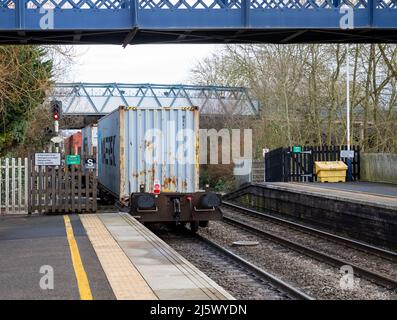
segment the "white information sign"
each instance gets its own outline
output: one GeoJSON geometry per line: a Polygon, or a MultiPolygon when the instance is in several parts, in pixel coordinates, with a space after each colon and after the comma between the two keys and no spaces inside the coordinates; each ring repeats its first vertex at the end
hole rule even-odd
{"type": "Polygon", "coordinates": [[[341,150],[340,153],[340,157],[343,158],[354,158],[354,150],[341,150]]]}
{"type": "Polygon", "coordinates": [[[57,166],[61,165],[61,157],[60,153],[35,153],[35,165],[38,166],[57,166]]]}

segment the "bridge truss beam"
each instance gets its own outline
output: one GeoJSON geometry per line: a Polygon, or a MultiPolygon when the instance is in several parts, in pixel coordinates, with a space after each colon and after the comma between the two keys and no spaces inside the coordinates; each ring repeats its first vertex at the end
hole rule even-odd
{"type": "Polygon", "coordinates": [[[142,107],[175,107],[198,106],[202,115],[242,115],[257,116],[259,113],[259,102],[251,100],[247,88],[237,87],[184,85],[141,84],[103,83],[57,83],[50,94],[50,98],[62,101],[63,105],[63,114],[66,116],[96,116],[105,115],[114,110],[120,105],[142,107]]]}

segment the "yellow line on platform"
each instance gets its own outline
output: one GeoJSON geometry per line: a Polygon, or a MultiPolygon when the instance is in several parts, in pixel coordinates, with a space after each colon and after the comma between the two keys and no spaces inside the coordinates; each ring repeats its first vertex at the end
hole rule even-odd
{"type": "Polygon", "coordinates": [[[93,299],[89,283],[88,278],[83,265],[76,240],[74,236],[72,225],[69,216],[65,214],[64,219],[67,237],[71,254],[74,270],[76,277],[80,295],[81,300],[93,300],[93,299]]]}

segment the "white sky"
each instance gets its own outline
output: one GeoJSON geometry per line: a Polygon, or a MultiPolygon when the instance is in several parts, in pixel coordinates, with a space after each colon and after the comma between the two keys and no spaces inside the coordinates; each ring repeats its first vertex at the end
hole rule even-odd
{"type": "Polygon", "coordinates": [[[199,60],[209,55],[222,45],[183,45],[175,44],[173,45],[143,45],[129,46],[124,49],[120,46],[110,45],[76,46],[76,62],[72,69],[72,72],[62,81],[87,82],[112,82],[135,83],[155,83],[166,84],[187,83],[191,76],[190,71],[199,60]]]}

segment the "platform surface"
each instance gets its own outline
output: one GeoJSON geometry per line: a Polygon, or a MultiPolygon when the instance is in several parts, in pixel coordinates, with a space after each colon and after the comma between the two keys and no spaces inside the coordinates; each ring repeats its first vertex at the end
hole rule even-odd
{"type": "Polygon", "coordinates": [[[58,216],[0,216],[0,299],[151,299],[203,299],[207,300],[234,299],[228,293],[191,264],[145,227],[127,214],[123,213],[100,213],[96,214],[58,216]],[[42,289],[43,276],[47,276],[48,265],[53,271],[53,288],[42,289]]]}
{"type": "MultiPolygon", "coordinates": [[[[80,299],[79,287],[76,278],[66,231],[64,216],[36,216],[0,216],[0,300],[9,299],[27,299],[31,300],[42,299],[80,299]],[[50,276],[48,265],[53,269],[53,288],[42,289],[40,282],[44,275],[50,276]]],[[[74,235],[89,283],[93,299],[115,299],[114,295],[96,254],[77,215],[70,215],[74,235]]]]}
{"type": "Polygon", "coordinates": [[[303,193],[346,201],[352,201],[364,204],[390,208],[397,210],[397,185],[379,183],[365,182],[328,183],[322,183],[316,182],[312,183],[284,182],[265,182],[260,184],[273,188],[289,191],[303,193]]]}
{"type": "Polygon", "coordinates": [[[376,195],[386,197],[397,198],[397,185],[390,184],[384,183],[362,182],[347,182],[345,183],[302,183],[305,185],[311,186],[315,186],[322,189],[331,189],[361,193],[376,195]]]}

